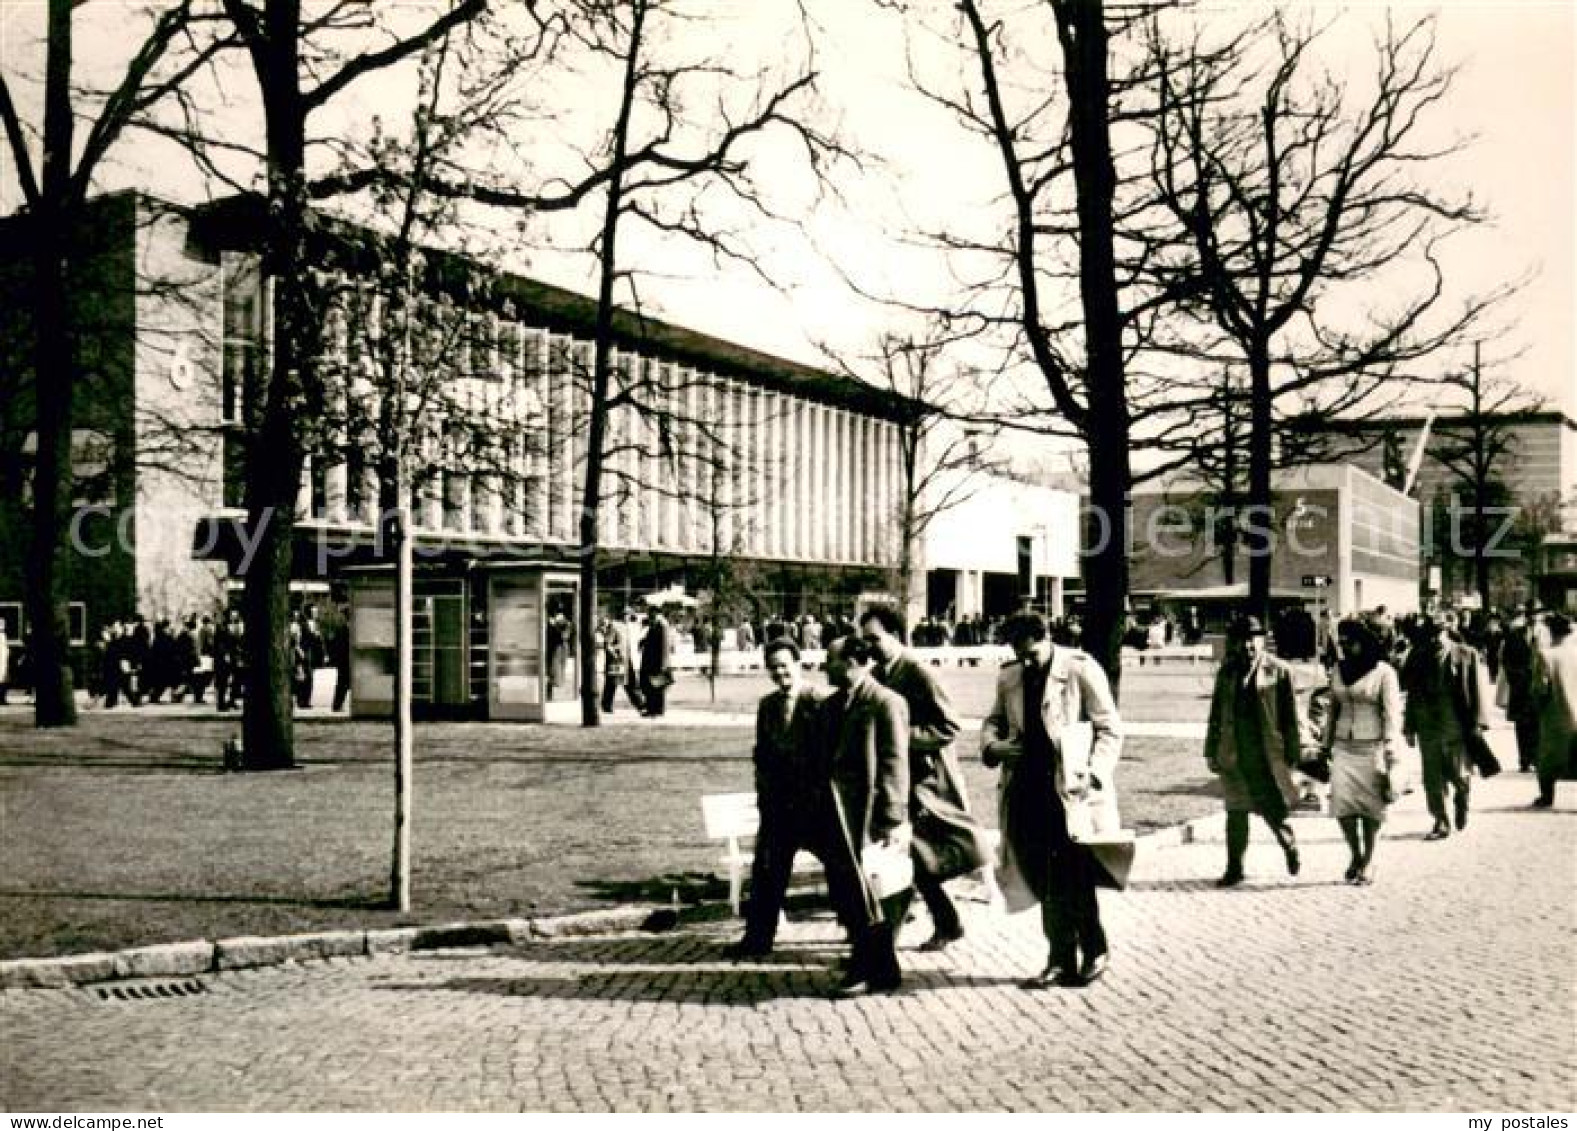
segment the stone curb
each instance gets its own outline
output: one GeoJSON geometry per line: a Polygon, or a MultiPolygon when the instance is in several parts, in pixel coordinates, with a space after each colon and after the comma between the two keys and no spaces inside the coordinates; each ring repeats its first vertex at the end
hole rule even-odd
{"type": "Polygon", "coordinates": [[[53,989],[133,978],[171,977],[254,968],[339,957],[367,957],[408,952],[519,943],[534,938],[555,938],[603,934],[639,929],[657,907],[633,905],[555,917],[461,922],[397,928],[334,931],[271,937],[247,936],[143,946],[119,951],[0,961],[0,990],[53,989]]]}

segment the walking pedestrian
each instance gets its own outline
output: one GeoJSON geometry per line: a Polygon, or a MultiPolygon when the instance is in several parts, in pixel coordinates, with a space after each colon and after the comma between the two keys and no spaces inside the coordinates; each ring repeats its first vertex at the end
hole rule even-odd
{"type": "Polygon", "coordinates": [[[672,649],[672,630],[662,609],[657,607],[649,613],[647,631],[641,642],[640,659],[640,678],[644,707],[641,713],[647,717],[661,717],[665,714],[667,690],[674,681],[671,663],[672,649]]]}
{"type": "Polygon", "coordinates": [[[214,684],[217,710],[221,712],[229,710],[239,698],[243,684],[241,673],[244,661],[243,642],[243,625],[239,612],[231,609],[215,632],[214,655],[214,684]]]}
{"type": "Polygon", "coordinates": [[[1506,692],[1504,707],[1507,718],[1514,724],[1520,772],[1534,771],[1539,751],[1539,713],[1531,698],[1534,665],[1538,650],[1535,637],[1536,625],[1529,616],[1520,610],[1510,623],[1501,643],[1501,674],[1506,692]]]}
{"type": "Polygon", "coordinates": [[[628,661],[623,627],[605,614],[598,623],[597,638],[602,670],[601,708],[603,713],[611,715],[614,711],[617,690],[625,681],[628,661]]]}
{"type": "Polygon", "coordinates": [[[1402,669],[1401,682],[1405,694],[1404,735],[1419,748],[1425,794],[1434,825],[1425,840],[1439,840],[1450,836],[1451,826],[1447,819],[1446,794],[1451,792],[1456,829],[1461,832],[1468,824],[1470,788],[1469,742],[1480,741],[1488,726],[1486,680],[1477,651],[1453,639],[1457,619],[1452,609],[1421,619],[1417,636],[1402,669]]]}
{"type": "Polygon", "coordinates": [[[874,654],[856,634],[833,640],[826,650],[827,680],[837,690],[824,703],[820,724],[829,759],[829,776],[839,835],[826,860],[829,894],[853,942],[847,971],[833,993],[841,998],[894,991],[902,984],[894,939],[912,897],[910,888],[883,895],[867,868],[879,856],[890,859],[909,852],[908,717],[903,698],[878,684],[873,672],[874,654]]]}
{"type": "Polygon", "coordinates": [[[813,853],[826,869],[837,815],[832,807],[830,769],[818,727],[819,703],[814,690],[802,679],[799,648],[789,639],[769,641],[764,650],[765,667],[775,689],[759,700],[752,754],[759,819],[743,938],[727,949],[731,958],[762,957],[771,953],[795,857],[801,849],[813,853]]]}
{"type": "Polygon", "coordinates": [[[1369,884],[1375,879],[1374,852],[1388,806],[1396,799],[1393,775],[1397,766],[1402,726],[1402,710],[1398,674],[1383,658],[1383,648],[1377,634],[1360,620],[1344,620],[1336,628],[1341,658],[1334,667],[1323,746],[1331,761],[1331,813],[1338,821],[1351,853],[1345,878],[1348,883],[1369,884]]]}
{"type": "Polygon", "coordinates": [[[1225,802],[1227,866],[1217,885],[1228,888],[1244,882],[1244,859],[1250,835],[1249,816],[1257,813],[1270,828],[1284,854],[1288,873],[1296,877],[1302,867],[1295,836],[1287,817],[1299,794],[1291,774],[1301,759],[1302,726],[1291,668],[1266,652],[1265,630],[1257,616],[1238,616],[1228,629],[1228,652],[1215,679],[1204,756],[1211,771],[1219,777],[1225,802]]]}
{"type": "Polygon", "coordinates": [[[293,625],[292,641],[296,650],[293,657],[296,706],[301,709],[309,709],[312,705],[314,673],[323,663],[325,653],[323,633],[317,621],[316,608],[311,605],[305,605],[293,625]]]}
{"type": "Polygon", "coordinates": [[[915,888],[923,899],[932,920],[932,936],[919,948],[923,951],[942,951],[965,935],[959,912],[942,886],[945,881],[984,868],[991,862],[991,852],[983,832],[970,812],[962,773],[953,751],[953,743],[962,726],[945,692],[929,669],[916,662],[900,640],[901,617],[891,605],[871,605],[859,616],[859,633],[879,662],[874,673],[879,682],[902,697],[908,710],[909,793],[909,816],[913,838],[915,888]]]}
{"type": "Polygon", "coordinates": [[[335,673],[335,683],[332,701],[332,710],[337,713],[344,710],[352,688],[350,624],[349,607],[340,603],[333,620],[325,629],[325,645],[328,661],[335,673]]]}
{"type": "Polygon", "coordinates": [[[1546,621],[1553,643],[1540,652],[1536,663],[1533,700],[1539,713],[1540,743],[1537,765],[1538,795],[1532,807],[1549,809],[1553,804],[1556,781],[1577,779],[1577,636],[1568,617],[1561,613],[1551,613],[1546,621]]]}
{"type": "Polygon", "coordinates": [[[1002,833],[1001,885],[1010,911],[1038,900],[1050,953],[1043,971],[1020,984],[1027,989],[1085,986],[1103,976],[1109,965],[1109,946],[1100,918],[1096,886],[1099,867],[1088,846],[1074,840],[1074,830],[1092,825],[1091,809],[1115,804],[1115,770],[1121,750],[1121,720],[1103,669],[1085,652],[1053,644],[1044,617],[1029,611],[1008,617],[999,630],[1016,658],[1000,670],[993,703],[984,725],[981,760],[988,766],[1000,766],[999,822],[1002,833]],[[1077,741],[1070,725],[1088,719],[1092,740],[1086,748],[1077,741]],[[1025,893],[1025,903],[1015,904],[1018,892],[1025,893]]]}

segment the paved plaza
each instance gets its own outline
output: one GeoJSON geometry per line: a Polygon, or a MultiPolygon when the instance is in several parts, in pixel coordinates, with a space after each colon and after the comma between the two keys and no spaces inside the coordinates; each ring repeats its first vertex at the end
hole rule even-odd
{"type": "Polygon", "coordinates": [[[1045,959],[1035,915],[1009,918],[967,902],[968,939],[941,956],[916,953],[928,924],[913,921],[903,935],[906,986],[897,995],[842,1002],[825,997],[839,952],[831,919],[813,915],[790,925],[773,959],[735,966],[719,953],[737,925],[717,922],[664,933],[536,940],[521,946],[328,961],[168,981],[161,997],[137,998],[105,986],[0,993],[0,1105],[10,1110],[362,1109],[553,1110],[1430,1110],[1528,1112],[1577,1109],[1577,793],[1564,786],[1556,812],[1530,812],[1531,778],[1512,773],[1479,785],[1469,830],[1438,844],[1421,840],[1429,822],[1416,792],[1394,810],[1373,888],[1342,884],[1345,850],[1334,822],[1315,817],[1297,823],[1305,848],[1302,876],[1290,879],[1270,838],[1257,829],[1245,887],[1223,892],[1212,886],[1223,860],[1219,821],[1205,822],[1191,844],[1164,835],[1144,843],[1129,892],[1102,896],[1115,954],[1111,974],[1088,990],[1023,991],[1016,983],[1045,959]]]}

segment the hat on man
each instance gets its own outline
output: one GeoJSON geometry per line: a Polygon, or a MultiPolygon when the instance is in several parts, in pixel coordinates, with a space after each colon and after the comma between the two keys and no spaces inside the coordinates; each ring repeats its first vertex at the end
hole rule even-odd
{"type": "Polygon", "coordinates": [[[1265,636],[1265,630],[1262,623],[1257,616],[1249,615],[1239,615],[1230,623],[1227,634],[1229,639],[1236,640],[1244,640],[1257,636],[1265,636]]]}

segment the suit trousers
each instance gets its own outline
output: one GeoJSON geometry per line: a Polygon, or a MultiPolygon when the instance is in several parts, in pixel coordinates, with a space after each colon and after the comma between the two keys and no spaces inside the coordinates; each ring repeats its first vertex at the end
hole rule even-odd
{"type": "MultiPolygon", "coordinates": [[[[832,856],[823,833],[811,822],[790,818],[765,818],[756,840],[750,883],[750,893],[745,912],[745,944],[769,950],[773,944],[791,876],[794,860],[800,851],[808,851],[818,859],[830,877],[832,870],[832,856]]],[[[840,920],[844,918],[843,909],[834,901],[840,920]]]]}
{"type": "Polygon", "coordinates": [[[644,713],[650,716],[661,716],[665,714],[667,686],[658,687],[651,681],[650,676],[643,676],[641,680],[643,707],[644,713]]]}
{"type": "MultiPolygon", "coordinates": [[[[961,934],[962,926],[958,911],[943,887],[943,882],[934,876],[925,873],[916,865],[913,885],[924,902],[933,922],[933,929],[938,936],[946,937],[961,934]]],[[[893,924],[895,931],[901,928],[901,922],[893,924]]]]}
{"type": "Polygon", "coordinates": [[[856,860],[842,840],[841,831],[835,831],[826,843],[829,850],[823,859],[829,892],[835,911],[851,940],[849,975],[853,980],[867,979],[880,986],[893,987],[899,985],[900,975],[895,946],[896,932],[903,922],[913,895],[912,887],[875,903],[870,899],[856,860]]]}
{"type": "Polygon", "coordinates": [[[1070,973],[1078,972],[1080,960],[1087,962],[1107,952],[1108,944],[1100,919],[1095,876],[1096,865],[1087,847],[1069,842],[1057,850],[1052,862],[1047,895],[1042,902],[1043,929],[1050,945],[1050,963],[1070,973]]]}
{"type": "Polygon", "coordinates": [[[1447,730],[1443,732],[1420,732],[1417,736],[1419,748],[1423,782],[1428,810],[1438,824],[1448,823],[1446,796],[1448,787],[1460,801],[1456,802],[1465,806],[1470,793],[1471,772],[1461,736],[1455,731],[1447,730]]]}
{"type": "Polygon", "coordinates": [[[1538,716],[1529,709],[1524,716],[1515,721],[1515,734],[1518,751],[1519,770],[1533,769],[1538,762],[1540,736],[1538,716]]]}

